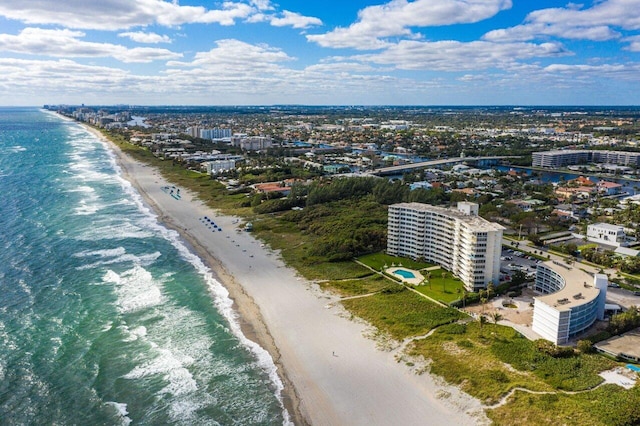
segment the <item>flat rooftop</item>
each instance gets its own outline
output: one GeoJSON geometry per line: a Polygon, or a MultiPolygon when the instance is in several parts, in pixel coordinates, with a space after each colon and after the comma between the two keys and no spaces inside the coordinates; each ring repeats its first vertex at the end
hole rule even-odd
{"type": "Polygon", "coordinates": [[[582,305],[597,298],[600,292],[600,290],[594,286],[594,277],[580,269],[555,261],[548,261],[541,264],[562,276],[565,282],[565,287],[559,291],[549,294],[535,297],[535,299],[555,308],[559,311],[569,310],[574,307],[582,305]]]}
{"type": "Polygon", "coordinates": [[[420,203],[411,202],[413,203],[402,203],[394,204],[388,207],[401,208],[417,211],[435,213],[457,219],[472,226],[477,231],[494,231],[505,230],[506,228],[496,223],[488,221],[480,216],[468,215],[454,208],[447,208],[420,203]]]}
{"type": "Polygon", "coordinates": [[[636,359],[640,359],[640,328],[638,328],[619,336],[614,337],[598,343],[594,346],[600,350],[615,355],[625,354],[627,357],[631,357],[636,359]]]}

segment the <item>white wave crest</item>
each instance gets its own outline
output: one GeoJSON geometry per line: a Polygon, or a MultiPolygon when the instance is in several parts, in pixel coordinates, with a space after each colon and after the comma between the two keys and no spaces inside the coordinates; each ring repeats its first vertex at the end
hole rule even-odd
{"type": "Polygon", "coordinates": [[[115,292],[118,298],[118,308],[120,312],[127,313],[136,311],[161,304],[164,300],[159,284],[153,278],[150,272],[145,269],[141,266],[136,266],[133,268],[120,274],[111,270],[107,271],[103,277],[103,282],[108,283],[113,283],[115,292]]]}
{"type": "MultiPolygon", "coordinates": [[[[130,182],[122,178],[122,171],[110,146],[96,137],[95,140],[104,146],[109,156],[112,169],[116,171],[118,181],[125,192],[147,218],[141,226],[153,232],[147,234],[146,230],[129,228],[127,232],[132,232],[134,238],[145,238],[159,234],[173,245],[184,259],[193,265],[205,281],[213,298],[213,302],[217,309],[228,322],[231,331],[244,347],[248,348],[255,357],[257,365],[267,374],[274,389],[274,393],[279,402],[284,418],[283,423],[287,425],[293,425],[288,412],[284,406],[282,398],[283,383],[277,373],[277,368],[270,354],[261,346],[247,338],[242,332],[237,314],[233,309],[233,303],[226,288],[214,278],[211,271],[200,258],[188,249],[177,232],[169,229],[158,223],[157,215],[150,211],[130,182]]],[[[175,384],[167,386],[166,390],[171,393],[178,390],[195,389],[192,386],[197,386],[195,381],[190,385],[189,375],[177,371],[172,377],[175,384]]],[[[160,366],[151,360],[151,364],[133,369],[127,376],[133,377],[153,371],[154,366],[160,366]]],[[[97,228],[89,239],[94,240],[98,237],[107,238],[108,232],[112,232],[114,228],[109,228],[106,233],[97,228]]],[[[104,276],[105,281],[115,275],[118,280],[116,288],[126,288],[122,283],[125,274],[119,275],[109,273],[104,276]]],[[[161,357],[166,362],[171,363],[170,351],[161,357]]],[[[153,286],[158,289],[157,304],[161,301],[162,297],[157,286],[153,286]]],[[[131,296],[132,301],[138,300],[138,292],[131,296]]],[[[153,281],[149,275],[149,281],[153,281]]],[[[175,405],[174,409],[180,408],[175,405]]],[[[176,366],[177,369],[184,368],[176,366]]],[[[149,297],[143,294],[141,296],[149,297]]]]}
{"type": "Polygon", "coordinates": [[[106,404],[113,407],[116,411],[121,420],[121,425],[123,426],[127,426],[133,421],[128,416],[127,404],[109,401],[110,402],[106,402],[106,404]]]}

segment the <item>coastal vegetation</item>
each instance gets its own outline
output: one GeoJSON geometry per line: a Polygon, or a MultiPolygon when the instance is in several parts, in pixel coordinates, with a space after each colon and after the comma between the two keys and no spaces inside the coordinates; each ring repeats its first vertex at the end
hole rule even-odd
{"type": "Polygon", "coordinates": [[[616,363],[598,355],[584,354],[570,348],[561,350],[545,341],[529,341],[512,328],[488,323],[481,325],[478,320],[464,324],[453,324],[440,327],[427,339],[416,340],[408,351],[412,355],[432,360],[427,370],[457,385],[489,406],[487,414],[496,425],[551,425],[562,424],[625,425],[636,424],[640,418],[637,407],[640,402],[640,394],[638,386],[628,390],[615,385],[603,385],[599,372],[614,367],[616,363]]]}
{"type": "MultiPolygon", "coordinates": [[[[148,150],[127,143],[126,138],[117,133],[107,133],[126,153],[159,169],[167,179],[198,194],[210,206],[253,222],[253,233],[302,275],[344,298],[341,303],[351,314],[368,322],[383,335],[398,341],[413,340],[407,352],[415,359],[429,360],[427,369],[479,399],[489,407],[486,414],[498,425],[574,424],[619,425],[639,423],[640,390],[638,386],[628,390],[612,385],[602,385],[602,379],[597,373],[619,364],[600,356],[577,350],[560,350],[543,342],[531,342],[511,328],[489,323],[487,317],[481,316],[475,321],[459,310],[438,305],[425,297],[461,306],[479,299],[478,294],[468,295],[454,277],[441,275],[442,270],[432,270],[424,285],[409,288],[381,274],[380,270],[393,264],[419,270],[434,266],[423,262],[393,258],[382,253],[386,245],[387,204],[412,201],[443,205],[467,198],[462,194],[439,189],[418,189],[410,192],[406,186],[385,179],[363,178],[318,179],[303,184],[303,175],[292,169],[277,169],[268,176],[255,171],[238,177],[246,183],[264,181],[277,172],[278,178],[300,177],[288,196],[270,196],[250,193],[242,189],[230,189],[205,174],[186,169],[182,164],[153,156],[148,150]]],[[[562,225],[549,215],[551,208],[529,213],[518,212],[511,204],[486,197],[481,214],[500,220],[531,235],[539,235],[541,223],[547,230],[562,229],[562,225]]],[[[515,198],[528,192],[518,181],[503,178],[499,184],[509,191],[508,197],[515,198]]],[[[620,318],[620,331],[637,322],[637,314],[620,318]]],[[[538,198],[550,199],[550,186],[538,187],[538,198]]],[[[570,256],[577,253],[572,246],[562,248],[570,256]]]]}
{"type": "Polygon", "coordinates": [[[345,308],[353,314],[365,320],[382,332],[397,340],[401,340],[410,337],[425,334],[437,326],[450,323],[468,316],[453,308],[444,308],[418,295],[402,286],[396,285],[369,297],[356,298],[342,301],[345,308]]]}

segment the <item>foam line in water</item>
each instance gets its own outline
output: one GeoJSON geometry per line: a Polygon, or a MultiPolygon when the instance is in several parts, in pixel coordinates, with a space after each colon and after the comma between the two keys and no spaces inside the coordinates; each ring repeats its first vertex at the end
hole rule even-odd
{"type": "Polygon", "coordinates": [[[282,397],[284,386],[277,372],[277,368],[270,354],[262,347],[245,336],[241,329],[237,314],[233,309],[233,302],[227,289],[218,281],[214,277],[211,271],[198,256],[191,252],[183,242],[178,233],[165,227],[158,223],[156,214],[150,211],[139,194],[128,181],[122,177],[122,171],[118,164],[109,144],[98,139],[103,144],[109,156],[112,168],[116,171],[118,179],[123,189],[137,205],[138,209],[146,215],[149,219],[146,224],[151,229],[157,232],[174,246],[185,260],[192,264],[201,275],[207,284],[210,292],[213,296],[213,302],[219,312],[227,321],[231,331],[241,343],[255,356],[257,365],[267,374],[273,386],[275,395],[280,405],[283,414],[284,424],[292,425],[289,414],[284,405],[282,397]]]}

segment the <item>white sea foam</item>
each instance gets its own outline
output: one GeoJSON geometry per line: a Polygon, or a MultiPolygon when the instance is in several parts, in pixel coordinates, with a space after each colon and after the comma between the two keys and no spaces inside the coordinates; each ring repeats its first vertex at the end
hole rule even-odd
{"type": "MultiPolygon", "coordinates": [[[[122,325],[118,326],[118,330],[120,330],[124,336],[122,340],[124,342],[131,342],[136,341],[143,338],[147,335],[147,331],[146,327],[142,326],[135,327],[131,329],[126,325],[122,325]]],[[[154,344],[149,346],[155,346],[154,344]]]]}
{"type": "Polygon", "coordinates": [[[94,250],[87,250],[77,253],[73,254],[74,257],[84,258],[85,257],[97,257],[101,258],[110,257],[120,256],[125,255],[126,251],[124,247],[118,247],[114,249],[94,250]]]}
{"type": "Polygon", "coordinates": [[[95,193],[95,188],[89,186],[83,185],[82,185],[75,188],[66,190],[65,192],[71,193],[75,193],[79,192],[84,193],[95,193]]]}
{"type": "Polygon", "coordinates": [[[163,348],[156,348],[158,355],[151,360],[141,365],[137,366],[123,377],[126,379],[139,379],[154,375],[161,375],[169,383],[159,392],[162,394],[168,394],[176,396],[194,392],[198,389],[197,384],[192,375],[186,367],[193,363],[193,358],[185,355],[174,354],[171,350],[163,348]]]}
{"type": "Polygon", "coordinates": [[[113,240],[132,239],[143,239],[152,237],[155,235],[148,230],[143,229],[129,222],[125,221],[115,226],[112,223],[105,226],[98,226],[89,228],[76,238],[82,241],[113,240]]]}
{"type": "Polygon", "coordinates": [[[127,404],[125,403],[121,403],[109,401],[110,402],[106,402],[106,404],[113,407],[116,411],[121,420],[121,425],[126,426],[127,426],[133,421],[128,416],[127,404]]]}
{"type": "Polygon", "coordinates": [[[5,149],[0,150],[0,153],[4,153],[8,154],[13,153],[23,152],[27,150],[28,149],[24,147],[19,145],[15,145],[17,146],[10,146],[3,148],[5,149]]]}
{"type": "Polygon", "coordinates": [[[146,254],[136,256],[136,255],[124,253],[116,257],[113,257],[109,259],[102,260],[89,264],[76,267],[77,270],[81,270],[94,269],[99,267],[127,262],[135,265],[146,266],[153,264],[161,255],[160,251],[152,253],[146,254]]]}
{"type": "Polygon", "coordinates": [[[120,312],[127,313],[136,311],[161,304],[164,300],[159,284],[155,281],[150,272],[140,266],[135,267],[120,274],[111,270],[107,271],[103,277],[104,283],[113,283],[115,292],[118,298],[118,308],[120,312]]]}
{"type": "MultiPolygon", "coordinates": [[[[282,411],[285,425],[292,425],[288,411],[284,407],[282,396],[283,385],[271,356],[264,348],[247,338],[242,332],[237,314],[233,309],[233,303],[226,288],[214,278],[211,271],[200,258],[190,251],[181,239],[178,233],[159,224],[156,215],[150,211],[130,182],[122,178],[122,172],[109,145],[96,138],[105,147],[110,159],[111,166],[117,173],[117,179],[123,189],[147,219],[138,223],[147,229],[141,229],[129,224],[119,229],[115,237],[111,227],[104,229],[96,228],[82,236],[91,240],[113,238],[145,238],[158,234],[170,242],[185,260],[192,264],[205,280],[213,297],[213,302],[217,309],[228,322],[231,331],[236,337],[255,357],[257,365],[268,375],[282,411]]],[[[170,350],[158,347],[161,354],[158,361],[152,361],[136,368],[126,375],[130,378],[174,370],[169,376],[170,384],[164,389],[169,393],[178,392],[181,396],[185,392],[192,392],[197,388],[197,384],[182,364],[187,358],[175,358],[170,350]]],[[[153,305],[141,303],[145,300],[157,304],[161,303],[162,295],[148,272],[140,267],[135,267],[135,275],[144,278],[137,282],[136,289],[129,292],[124,284],[127,278],[125,274],[119,275],[109,270],[102,279],[116,283],[120,306],[124,309],[131,308],[138,309],[153,305]],[[154,296],[139,292],[143,288],[154,296]]],[[[193,411],[194,401],[181,400],[172,405],[172,410],[185,415],[193,411]]]]}

